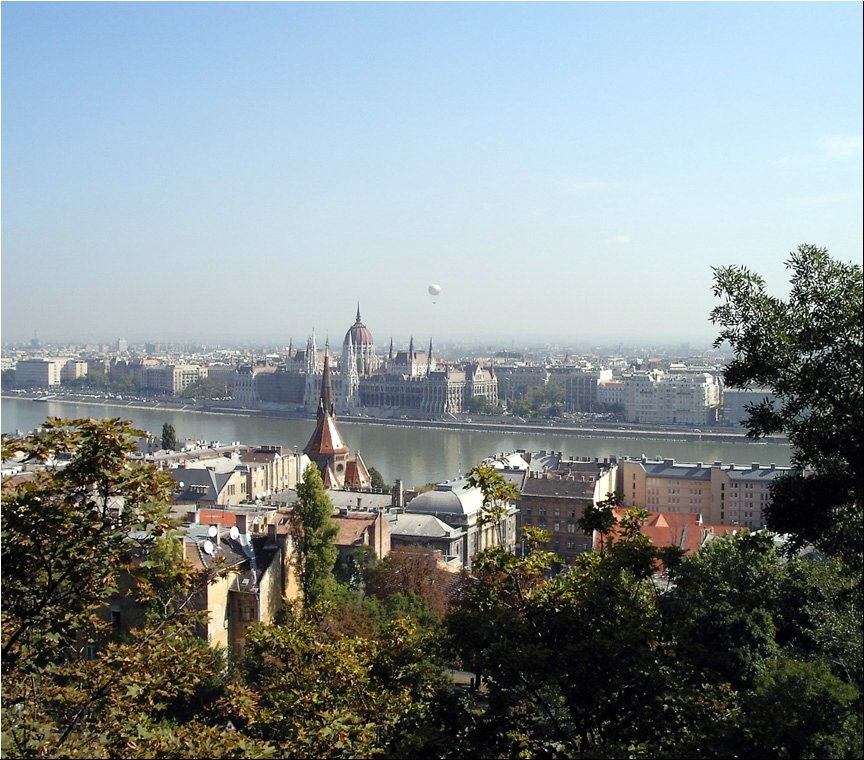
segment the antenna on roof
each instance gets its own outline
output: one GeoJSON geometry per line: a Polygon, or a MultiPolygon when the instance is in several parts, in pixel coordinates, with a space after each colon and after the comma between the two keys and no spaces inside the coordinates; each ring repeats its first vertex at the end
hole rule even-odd
{"type": "Polygon", "coordinates": [[[237,527],[236,526],[232,526],[229,531],[229,535],[232,540],[237,540],[239,537],[239,531],[237,527]]]}
{"type": "Polygon", "coordinates": [[[203,549],[206,554],[213,556],[215,551],[213,543],[209,540],[205,540],[203,545],[203,549]]]}
{"type": "Polygon", "coordinates": [[[208,528],[208,535],[211,539],[216,537],[218,533],[218,529],[217,525],[213,524],[211,524],[208,528]]]}

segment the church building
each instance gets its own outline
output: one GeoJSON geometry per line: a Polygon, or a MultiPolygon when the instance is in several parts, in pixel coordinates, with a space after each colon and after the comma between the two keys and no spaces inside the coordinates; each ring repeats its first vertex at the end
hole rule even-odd
{"type": "Polygon", "coordinates": [[[371,490],[371,480],[368,470],[359,453],[352,456],[337,426],[331,376],[329,355],[325,352],[316,427],[303,451],[319,468],[325,488],[334,489],[371,490]]]}

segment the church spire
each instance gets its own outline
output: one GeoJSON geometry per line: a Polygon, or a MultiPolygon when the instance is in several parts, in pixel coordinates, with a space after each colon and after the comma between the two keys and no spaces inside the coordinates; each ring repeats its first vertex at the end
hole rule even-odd
{"type": "Polygon", "coordinates": [[[329,359],[329,352],[325,351],[323,372],[318,413],[319,418],[323,416],[335,417],[335,413],[329,359]]]}
{"type": "Polygon", "coordinates": [[[361,323],[361,317],[359,304],[359,300],[358,299],[356,318],[356,323],[359,324],[361,323]]]}

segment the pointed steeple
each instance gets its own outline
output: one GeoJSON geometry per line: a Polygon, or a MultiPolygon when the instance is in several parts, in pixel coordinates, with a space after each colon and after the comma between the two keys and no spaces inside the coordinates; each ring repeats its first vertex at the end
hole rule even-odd
{"type": "Polygon", "coordinates": [[[356,318],[356,322],[357,324],[361,324],[361,317],[359,304],[359,300],[358,299],[356,318]]]}
{"type": "Polygon", "coordinates": [[[389,360],[393,360],[394,356],[394,352],[393,341],[392,336],[391,336],[389,348],[388,357],[389,360]]]}
{"type": "Polygon", "coordinates": [[[330,371],[329,356],[329,352],[325,351],[323,372],[318,413],[319,418],[325,415],[335,418],[335,413],[333,399],[332,383],[330,371]]]}
{"type": "Polygon", "coordinates": [[[432,340],[430,336],[429,349],[428,348],[427,364],[427,375],[430,375],[433,370],[433,351],[432,340]]]}
{"type": "Polygon", "coordinates": [[[409,361],[413,362],[413,361],[415,357],[414,353],[413,334],[410,339],[409,346],[408,354],[409,356],[409,361]]]}

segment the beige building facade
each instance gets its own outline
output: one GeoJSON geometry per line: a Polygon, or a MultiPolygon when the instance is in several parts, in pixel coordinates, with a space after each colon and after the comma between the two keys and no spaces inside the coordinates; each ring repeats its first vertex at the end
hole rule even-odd
{"type": "Polygon", "coordinates": [[[640,507],[652,512],[687,513],[700,514],[707,523],[747,527],[755,530],[765,527],[765,509],[770,502],[771,484],[779,477],[791,471],[789,467],[765,466],[756,463],[746,466],[716,462],[707,465],[703,463],[680,463],[672,459],[642,459],[622,459],[618,461],[617,489],[623,496],[625,505],[640,507]]]}

